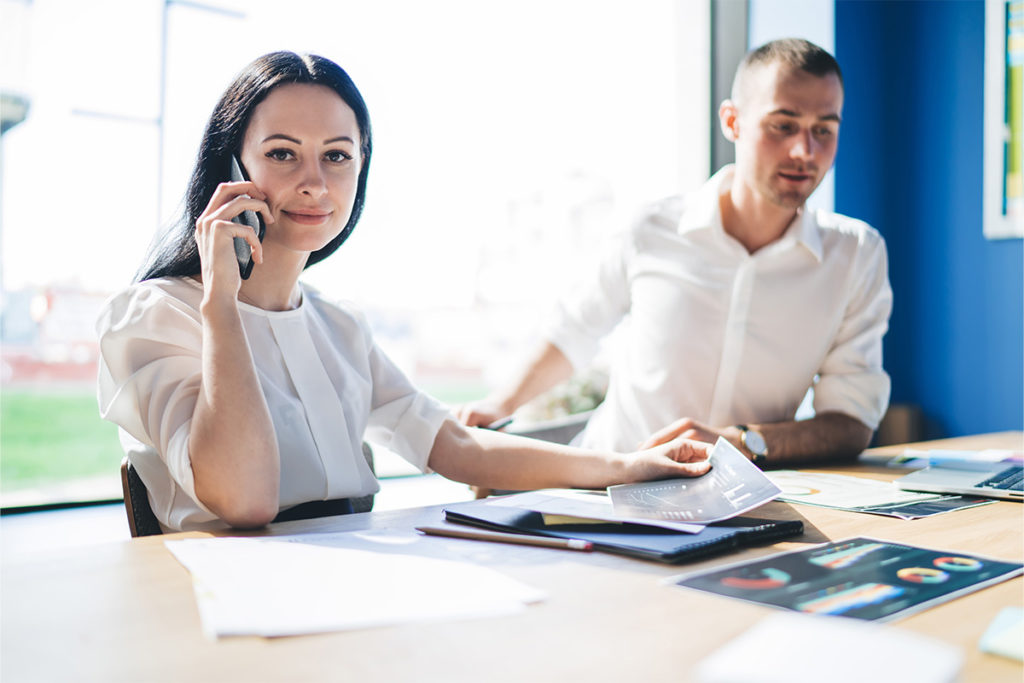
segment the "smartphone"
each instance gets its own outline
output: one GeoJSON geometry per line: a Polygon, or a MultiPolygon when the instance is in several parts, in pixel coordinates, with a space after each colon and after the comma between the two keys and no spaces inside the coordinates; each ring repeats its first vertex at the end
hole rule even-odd
{"type": "MultiPolygon", "coordinates": [[[[240,275],[242,279],[248,279],[253,269],[252,251],[250,246],[244,239],[236,237],[234,241],[234,248],[239,266],[240,275]]],[[[256,232],[258,240],[262,243],[265,233],[265,223],[262,217],[257,211],[246,210],[231,220],[238,224],[248,226],[256,232]]],[[[235,182],[249,181],[249,179],[237,157],[232,154],[230,181],[235,182]]]]}

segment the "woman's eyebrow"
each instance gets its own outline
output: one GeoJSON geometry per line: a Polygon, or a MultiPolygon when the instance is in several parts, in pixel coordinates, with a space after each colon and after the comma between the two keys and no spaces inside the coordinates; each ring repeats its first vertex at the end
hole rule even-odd
{"type": "Polygon", "coordinates": [[[263,139],[263,143],[273,140],[280,139],[292,142],[296,144],[301,144],[301,141],[297,139],[287,135],[281,134],[273,134],[263,139]]]}
{"type": "MultiPolygon", "coordinates": [[[[296,138],[283,134],[273,134],[263,139],[262,142],[267,142],[272,140],[281,139],[300,145],[302,144],[300,140],[296,138]]],[[[355,145],[355,141],[350,136],[339,136],[324,141],[323,144],[331,144],[337,142],[348,142],[355,145]]]]}

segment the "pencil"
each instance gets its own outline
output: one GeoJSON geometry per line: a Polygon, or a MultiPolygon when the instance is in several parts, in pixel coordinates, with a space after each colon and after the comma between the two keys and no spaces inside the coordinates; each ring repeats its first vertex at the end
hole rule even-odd
{"type": "Polygon", "coordinates": [[[415,529],[425,534],[451,537],[475,540],[479,540],[553,548],[586,551],[590,551],[594,548],[591,542],[579,539],[565,539],[489,531],[474,529],[464,529],[452,527],[438,527],[422,526],[415,529]]]}

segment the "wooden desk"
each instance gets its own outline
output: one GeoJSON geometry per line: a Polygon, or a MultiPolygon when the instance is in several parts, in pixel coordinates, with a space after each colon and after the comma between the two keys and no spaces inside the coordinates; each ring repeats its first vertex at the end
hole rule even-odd
{"type": "MultiPolygon", "coordinates": [[[[156,537],[19,558],[3,557],[0,679],[7,681],[275,681],[317,680],[390,681],[686,681],[691,665],[775,610],[659,584],[661,577],[841,538],[859,535],[1021,561],[1024,556],[1024,505],[1006,502],[913,521],[775,502],[758,511],[766,516],[804,519],[806,534],[798,539],[689,564],[669,566],[614,556],[466,541],[463,559],[484,563],[547,591],[550,599],[514,617],[386,628],[279,639],[235,638],[213,642],[203,638],[189,577],[156,537]]],[[[1001,607],[1024,604],[1024,581],[1020,577],[896,622],[896,626],[932,636],[961,647],[966,657],[965,681],[1022,681],[1022,665],[978,651],[977,641],[1001,607]]],[[[256,535],[359,529],[405,529],[442,520],[441,506],[280,524],[256,535]]],[[[942,447],[1021,447],[1024,434],[942,442],[942,447]]],[[[898,472],[867,464],[826,470],[890,479],[898,472]]],[[[868,452],[865,461],[897,451],[868,452]]]]}

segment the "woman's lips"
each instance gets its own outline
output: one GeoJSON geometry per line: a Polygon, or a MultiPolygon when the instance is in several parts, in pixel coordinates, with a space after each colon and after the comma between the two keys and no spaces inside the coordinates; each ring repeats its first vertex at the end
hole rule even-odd
{"type": "Polygon", "coordinates": [[[333,212],[311,211],[290,211],[284,210],[281,212],[294,222],[306,225],[319,225],[325,223],[331,216],[333,212]]]}

